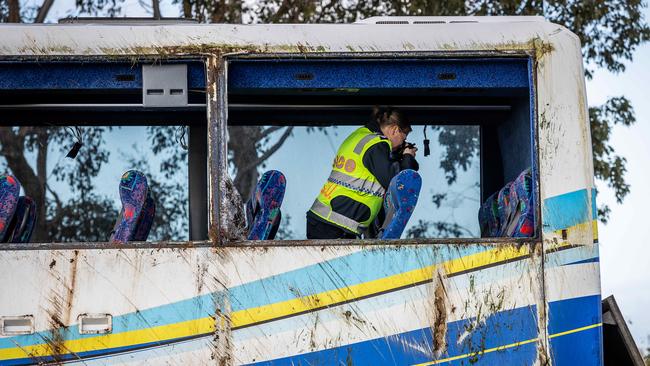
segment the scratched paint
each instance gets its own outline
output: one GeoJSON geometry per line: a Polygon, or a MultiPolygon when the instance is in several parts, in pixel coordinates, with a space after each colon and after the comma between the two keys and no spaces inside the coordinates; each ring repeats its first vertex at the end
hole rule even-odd
{"type": "Polygon", "coordinates": [[[55,362],[94,364],[357,364],[572,364],[572,357],[581,357],[582,364],[602,365],[601,350],[597,232],[595,226],[593,169],[581,53],[577,37],[559,26],[531,17],[472,23],[400,25],[225,25],[139,26],[136,33],[131,26],[27,26],[1,25],[0,57],[49,59],[82,58],[157,59],[191,55],[205,58],[208,72],[208,119],[210,191],[210,242],[139,244],[117,247],[102,243],[8,245],[0,249],[0,288],[12,294],[0,297],[0,317],[33,315],[34,335],[0,335],[0,364],[55,362]],[[418,240],[394,242],[369,241],[256,243],[231,241],[241,237],[240,206],[226,177],[225,134],[225,56],[367,57],[495,55],[531,56],[534,61],[540,209],[542,229],[540,240],[525,241],[491,240],[418,240]],[[112,314],[112,329],[109,334],[79,334],[79,314],[112,314]]]}

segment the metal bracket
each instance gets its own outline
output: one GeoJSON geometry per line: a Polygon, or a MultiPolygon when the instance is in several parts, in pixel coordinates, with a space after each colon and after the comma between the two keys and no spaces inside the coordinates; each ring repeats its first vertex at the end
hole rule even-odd
{"type": "Polygon", "coordinates": [[[184,107],[188,105],[187,65],[142,65],[143,89],[143,106],[148,107],[184,107]]]}

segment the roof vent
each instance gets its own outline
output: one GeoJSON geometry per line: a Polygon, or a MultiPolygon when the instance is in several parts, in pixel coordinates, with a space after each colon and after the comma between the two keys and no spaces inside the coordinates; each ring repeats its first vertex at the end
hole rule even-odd
{"type": "Polygon", "coordinates": [[[59,24],[80,24],[85,25],[92,24],[115,25],[166,25],[189,24],[199,24],[198,20],[185,18],[164,18],[160,19],[137,17],[126,18],[94,17],[68,17],[57,20],[59,24]]]}
{"type": "Polygon", "coordinates": [[[460,23],[496,23],[529,22],[540,22],[546,20],[540,16],[378,16],[376,17],[372,17],[355,22],[357,24],[437,24],[460,23]]]}
{"type": "Polygon", "coordinates": [[[409,24],[409,22],[407,21],[395,21],[386,20],[382,21],[378,21],[374,23],[376,24],[409,24]]]}

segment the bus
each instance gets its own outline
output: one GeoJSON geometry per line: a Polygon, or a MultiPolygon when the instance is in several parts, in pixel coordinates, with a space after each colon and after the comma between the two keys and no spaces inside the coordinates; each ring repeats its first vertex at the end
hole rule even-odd
{"type": "MultiPolygon", "coordinates": [[[[457,365],[480,364],[603,365],[601,300],[593,161],[580,40],[571,31],[538,17],[377,17],[350,24],[197,24],[190,22],[80,20],[48,25],[0,25],[0,102],[2,129],[19,137],[37,127],[80,132],[100,127],[123,134],[103,136],[108,145],[124,140],[135,145],[133,154],[151,163],[161,161],[150,149],[144,132],[162,128],[177,132],[161,142],[186,139],[181,152],[177,201],[160,204],[174,193],[170,190],[157,193],[159,228],[182,234],[123,243],[87,239],[75,230],[64,239],[55,225],[29,243],[0,243],[0,365],[60,364],[375,365],[457,365]],[[430,143],[431,156],[417,152],[423,185],[418,203],[402,239],[305,240],[304,217],[326,178],[337,147],[349,131],[365,123],[374,105],[392,105],[409,115],[415,144],[430,143]],[[250,241],[238,234],[237,218],[242,216],[236,192],[246,201],[252,183],[266,168],[284,172],[287,182],[280,232],[276,240],[250,241]],[[529,172],[532,227],[523,235],[483,232],[479,210],[524,172],[529,172]],[[251,150],[257,162],[248,165],[236,160],[251,150]],[[184,207],[181,216],[164,216],[173,207],[184,207]]],[[[37,159],[38,143],[24,153],[26,164],[42,162],[50,181],[69,160],[37,159]]],[[[41,200],[68,195],[74,212],[75,189],[62,179],[59,188],[48,189],[41,200]]],[[[78,220],[90,228],[104,216],[117,217],[117,212],[83,213],[78,220]]],[[[114,192],[122,172],[117,168],[93,187],[109,181],[114,192]]],[[[9,170],[15,162],[5,141],[2,152],[9,170]]],[[[49,210],[36,216],[51,223],[55,215],[49,210]]],[[[89,163],[64,172],[76,177],[89,163]]],[[[15,172],[27,193],[30,182],[15,172]]],[[[81,153],[97,140],[87,136],[81,153]]]]}

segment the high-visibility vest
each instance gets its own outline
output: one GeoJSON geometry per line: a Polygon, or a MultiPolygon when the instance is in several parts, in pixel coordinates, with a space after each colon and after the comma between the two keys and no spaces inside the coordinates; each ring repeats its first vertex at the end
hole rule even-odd
{"type": "Polygon", "coordinates": [[[381,207],[385,191],[374,175],[363,165],[363,156],[370,147],[380,143],[387,143],[390,151],[391,145],[389,140],[365,127],[361,127],[352,133],[341,145],[334,160],[330,175],[310,210],[319,217],[328,222],[357,234],[364,232],[377,216],[381,207]],[[370,217],[364,221],[358,222],[332,210],[331,202],[335,197],[345,196],[367,206],[370,210],[370,217]]]}

